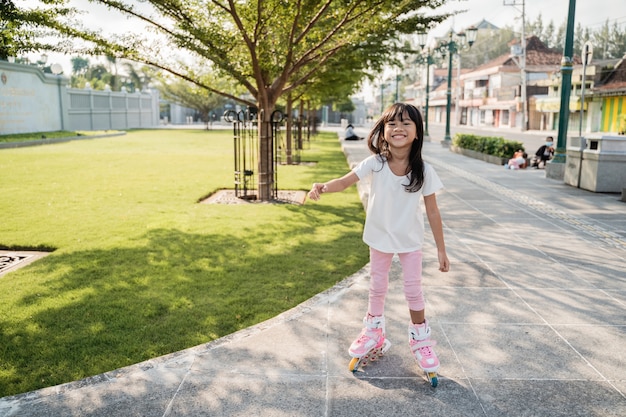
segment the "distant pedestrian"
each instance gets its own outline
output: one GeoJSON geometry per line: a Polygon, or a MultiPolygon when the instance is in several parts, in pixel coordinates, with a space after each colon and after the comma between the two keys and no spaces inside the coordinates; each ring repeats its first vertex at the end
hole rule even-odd
{"type": "Polygon", "coordinates": [[[520,149],[514,153],[514,157],[510,159],[505,166],[506,169],[514,170],[526,168],[527,164],[527,157],[528,157],[527,153],[520,149]]]}
{"type": "Polygon", "coordinates": [[[348,125],[345,132],[344,139],[347,140],[358,140],[363,139],[356,135],[356,134],[354,130],[354,126],[352,124],[348,124],[348,125]]]}
{"type": "Polygon", "coordinates": [[[422,198],[437,249],[440,272],[449,272],[450,264],[446,251],[442,223],[435,192],[444,187],[432,166],[422,159],[423,133],[423,121],[418,108],[408,104],[396,103],[388,108],[375,124],[367,139],[368,146],[373,154],[365,159],[348,174],[324,183],[314,183],[308,195],[313,200],[319,200],[322,193],[340,192],[368,176],[372,175],[363,239],[370,247],[370,262],[371,276],[369,294],[368,310],[363,320],[364,327],[360,335],[349,348],[349,355],[354,358],[350,368],[354,371],[368,354],[386,351],[390,344],[385,338],[384,304],[388,288],[388,275],[394,254],[398,254],[402,266],[405,296],[408,304],[411,321],[408,327],[409,345],[420,367],[430,374],[431,384],[436,385],[436,372],[440,364],[433,348],[435,343],[430,339],[431,329],[425,317],[425,303],[422,288],[422,248],[424,240],[424,217],[420,203],[422,198]]]}
{"type": "Polygon", "coordinates": [[[546,138],[546,143],[540,147],[536,152],[531,161],[531,167],[538,169],[544,169],[546,163],[553,158],[555,149],[554,148],[554,139],[551,135],[546,138]]]}

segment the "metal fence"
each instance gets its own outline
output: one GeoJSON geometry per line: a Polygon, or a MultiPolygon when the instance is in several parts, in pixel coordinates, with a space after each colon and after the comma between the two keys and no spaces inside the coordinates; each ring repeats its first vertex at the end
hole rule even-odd
{"type": "MultiPolygon", "coordinates": [[[[224,114],[225,121],[233,124],[234,158],[234,185],[236,197],[252,200],[257,198],[258,175],[257,177],[259,145],[259,135],[257,110],[254,106],[238,112],[234,110],[227,110],[224,114]]],[[[282,112],[275,110],[271,116],[271,136],[272,149],[270,157],[273,165],[272,198],[278,198],[278,181],[277,168],[279,164],[288,163],[287,152],[288,146],[284,127],[286,119],[282,112]]],[[[310,124],[308,119],[303,117],[293,118],[291,132],[291,137],[293,152],[290,163],[295,164],[301,163],[301,150],[310,147],[310,124]]]]}
{"type": "Polygon", "coordinates": [[[134,93],[73,89],[67,88],[68,104],[68,130],[121,130],[146,127],[156,127],[159,123],[159,92],[148,92],[134,93]]]}

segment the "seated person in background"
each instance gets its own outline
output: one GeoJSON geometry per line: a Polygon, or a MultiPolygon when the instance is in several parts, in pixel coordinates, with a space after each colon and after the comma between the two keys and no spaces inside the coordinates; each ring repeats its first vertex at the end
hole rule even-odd
{"type": "Polygon", "coordinates": [[[505,165],[505,169],[509,169],[514,170],[526,168],[527,153],[522,150],[517,150],[514,154],[513,158],[509,159],[508,163],[505,165]]]}
{"type": "Polygon", "coordinates": [[[354,128],[352,124],[348,124],[347,128],[346,129],[344,139],[347,140],[360,140],[361,138],[357,136],[355,132],[354,133],[354,128]]]}
{"type": "Polygon", "coordinates": [[[531,167],[540,169],[544,168],[546,163],[554,156],[554,140],[552,136],[548,136],[546,139],[546,143],[539,148],[536,152],[531,161],[531,167]]]}

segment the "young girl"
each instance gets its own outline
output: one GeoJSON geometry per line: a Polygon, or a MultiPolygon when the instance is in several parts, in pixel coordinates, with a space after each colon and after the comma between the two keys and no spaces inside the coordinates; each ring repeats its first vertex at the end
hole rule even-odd
{"type": "Polygon", "coordinates": [[[388,288],[388,275],[394,254],[398,254],[402,267],[405,297],[409,306],[410,322],[408,327],[409,345],[420,367],[428,373],[436,373],[440,363],[432,348],[435,342],[430,339],[431,330],[425,317],[425,303],[422,291],[422,249],[424,238],[424,222],[420,201],[423,196],[425,210],[438,251],[439,270],[446,273],[450,266],[445,247],[442,222],[434,193],[444,186],[432,167],[422,160],[423,130],[422,118],[417,108],[408,104],[396,103],[388,108],[374,126],[368,137],[368,147],[374,154],[365,159],[348,174],[324,183],[314,183],[308,195],[313,200],[318,200],[323,193],[340,192],[372,173],[363,239],[370,248],[370,267],[371,273],[368,308],[362,332],[349,348],[350,357],[359,358],[351,363],[351,370],[356,371],[360,360],[371,352],[386,351],[390,344],[385,338],[384,304],[388,288]]]}

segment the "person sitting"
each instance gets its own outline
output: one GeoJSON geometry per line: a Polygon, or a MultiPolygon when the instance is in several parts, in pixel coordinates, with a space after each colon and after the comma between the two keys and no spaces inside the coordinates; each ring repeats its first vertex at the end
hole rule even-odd
{"type": "Polygon", "coordinates": [[[517,150],[514,154],[513,158],[509,159],[508,163],[505,165],[505,169],[509,169],[514,170],[526,168],[527,164],[527,153],[522,150],[517,150]]]}
{"type": "Polygon", "coordinates": [[[540,147],[536,152],[531,161],[531,167],[537,169],[541,169],[545,168],[545,164],[554,156],[554,140],[552,136],[548,136],[546,139],[546,143],[540,147]]]}
{"type": "Polygon", "coordinates": [[[352,124],[348,124],[347,128],[346,129],[344,139],[347,140],[360,140],[361,138],[355,134],[357,133],[354,132],[354,128],[352,124]]]}

